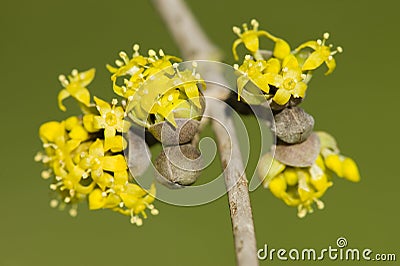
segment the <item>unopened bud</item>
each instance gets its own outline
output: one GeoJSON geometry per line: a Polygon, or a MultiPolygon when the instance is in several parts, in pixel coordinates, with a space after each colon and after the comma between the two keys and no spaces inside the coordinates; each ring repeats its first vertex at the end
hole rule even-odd
{"type": "Polygon", "coordinates": [[[156,177],[159,182],[170,188],[178,188],[185,186],[192,185],[201,174],[201,170],[203,165],[200,152],[197,148],[190,144],[185,144],[183,145],[165,147],[155,161],[156,177]]]}
{"type": "Polygon", "coordinates": [[[313,130],[314,124],[314,120],[312,116],[305,112],[302,108],[298,107],[293,107],[291,108],[287,108],[283,110],[279,113],[274,116],[275,120],[275,128],[274,130],[277,137],[284,142],[291,144],[299,143],[305,141],[311,134],[313,130]]]}

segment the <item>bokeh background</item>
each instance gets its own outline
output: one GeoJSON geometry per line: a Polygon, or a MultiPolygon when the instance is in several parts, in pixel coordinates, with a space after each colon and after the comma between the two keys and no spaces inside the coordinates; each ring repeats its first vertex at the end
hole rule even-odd
{"type": "MultiPolygon", "coordinates": [[[[67,115],[57,109],[56,98],[60,87],[57,77],[60,73],[68,73],[75,67],[81,70],[96,67],[97,77],[91,87],[93,93],[109,100],[112,96],[111,84],[105,64],[113,62],[120,50],[130,50],[133,43],[140,42],[144,50],[151,48],[161,48],[170,53],[179,53],[173,41],[149,1],[103,1],[87,0],[53,1],[3,0],[0,4],[0,80],[1,94],[0,117],[1,125],[0,262],[0,266],[67,265],[234,265],[233,241],[226,196],[204,206],[186,208],[157,203],[160,215],[146,220],[143,227],[132,226],[127,218],[108,211],[89,212],[85,206],[81,206],[78,217],[72,218],[66,213],[49,208],[49,183],[40,178],[41,165],[32,161],[36,152],[41,146],[37,133],[39,125],[44,121],[64,119],[67,115]]],[[[319,38],[326,30],[331,32],[331,42],[344,46],[344,54],[337,56],[338,67],[332,76],[316,75],[309,87],[307,98],[302,106],[315,117],[317,130],[325,130],[335,135],[343,153],[357,159],[363,181],[357,185],[339,179],[324,197],[326,208],[301,220],[296,217],[296,210],[287,207],[261,187],[251,194],[258,244],[259,249],[266,244],[275,248],[324,248],[335,243],[337,237],[346,236],[350,247],[370,248],[377,252],[397,253],[398,261],[390,263],[369,262],[374,265],[397,265],[400,259],[398,251],[400,234],[399,201],[398,192],[400,185],[399,166],[399,118],[398,103],[400,98],[399,77],[399,19],[397,2],[392,0],[368,1],[348,1],[340,0],[331,2],[315,0],[301,1],[240,1],[190,0],[189,5],[211,38],[226,54],[226,62],[233,63],[230,51],[234,37],[231,27],[254,18],[258,19],[263,27],[286,39],[294,46],[305,40],[319,38]]],[[[306,262],[312,265],[354,265],[354,262],[326,262],[306,262]]],[[[275,260],[260,264],[283,265],[275,260]]],[[[69,115],[74,110],[69,103],[69,115]]]]}

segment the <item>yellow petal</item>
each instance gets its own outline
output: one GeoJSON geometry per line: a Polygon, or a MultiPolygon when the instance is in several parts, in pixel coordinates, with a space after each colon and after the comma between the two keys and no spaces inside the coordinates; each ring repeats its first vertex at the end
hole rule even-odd
{"type": "Polygon", "coordinates": [[[304,170],[299,168],[298,167],[297,172],[299,178],[298,193],[301,201],[304,203],[307,201],[312,200],[314,197],[314,193],[313,189],[309,186],[309,183],[308,183],[311,178],[310,174],[304,170]]]}
{"type": "Polygon", "coordinates": [[[319,48],[319,43],[318,45],[317,41],[310,41],[306,42],[302,44],[295,49],[296,52],[297,50],[297,52],[303,49],[308,47],[309,48],[314,49],[312,50],[317,50],[318,46],[319,48]]]}
{"type": "Polygon", "coordinates": [[[328,180],[326,175],[324,171],[316,164],[313,164],[310,168],[310,173],[311,177],[310,181],[311,183],[317,191],[325,191],[331,184],[328,180]]]}
{"type": "Polygon", "coordinates": [[[259,41],[258,36],[254,33],[246,34],[245,32],[242,37],[243,42],[245,46],[249,51],[253,53],[257,51],[259,48],[259,41]]]}
{"type": "Polygon", "coordinates": [[[95,183],[93,181],[90,185],[86,186],[84,186],[78,183],[75,188],[76,192],[86,195],[92,192],[94,187],[95,187],[95,183]]]}
{"type": "Polygon", "coordinates": [[[103,115],[111,111],[111,105],[105,101],[95,96],[94,95],[94,100],[101,115],[103,115]]]}
{"type": "Polygon", "coordinates": [[[83,124],[86,130],[91,133],[99,131],[99,129],[96,129],[93,124],[94,119],[94,115],[92,114],[87,114],[83,116],[83,124]]]}
{"type": "Polygon", "coordinates": [[[291,49],[288,43],[282,39],[278,38],[277,38],[275,42],[275,46],[274,48],[273,55],[277,58],[282,60],[283,59],[288,55],[290,54],[291,50],[291,49]]]}
{"type": "Polygon", "coordinates": [[[351,158],[345,158],[342,163],[343,173],[343,177],[350,181],[355,182],[359,182],[360,180],[360,176],[357,165],[356,164],[351,158]]]}
{"type": "Polygon", "coordinates": [[[41,125],[39,129],[39,135],[42,141],[43,142],[47,143],[48,142],[54,142],[56,138],[60,136],[64,136],[65,130],[64,131],[64,127],[60,122],[54,121],[50,121],[52,122],[47,122],[41,125]]]}
{"type": "Polygon", "coordinates": [[[65,111],[66,111],[66,107],[63,105],[62,101],[70,96],[70,93],[66,90],[64,89],[60,91],[58,95],[58,105],[60,109],[60,110],[65,111]]]}
{"type": "Polygon", "coordinates": [[[325,72],[325,75],[329,75],[330,74],[335,70],[336,66],[336,61],[332,56],[332,58],[325,61],[326,66],[327,64],[328,70],[327,72],[325,72]]]}
{"type": "Polygon", "coordinates": [[[79,81],[80,79],[81,86],[85,87],[91,83],[95,76],[95,69],[93,68],[90,69],[84,72],[80,73],[78,73],[79,81]]]}
{"type": "Polygon", "coordinates": [[[110,193],[106,198],[104,205],[104,208],[114,208],[118,206],[121,201],[120,197],[117,195],[113,193],[110,193]]]}
{"type": "Polygon", "coordinates": [[[242,43],[242,40],[241,39],[237,39],[233,44],[232,48],[232,52],[235,60],[237,61],[239,58],[237,52],[237,46],[242,43]]]}
{"type": "Polygon", "coordinates": [[[102,195],[102,191],[99,189],[95,189],[90,193],[88,198],[89,204],[89,208],[90,210],[94,210],[98,209],[103,208],[103,207],[105,203],[105,199],[102,195]]]}
{"type": "Polygon", "coordinates": [[[107,156],[100,158],[101,162],[102,162],[102,166],[104,170],[109,171],[115,172],[116,171],[122,171],[126,169],[127,169],[127,165],[124,156],[120,154],[113,156],[107,156]]]}
{"type": "Polygon", "coordinates": [[[283,59],[282,66],[282,68],[288,67],[286,68],[290,69],[297,69],[299,66],[297,58],[294,55],[290,54],[283,59]]]}
{"type": "Polygon", "coordinates": [[[70,138],[83,141],[88,139],[89,138],[89,134],[88,133],[82,126],[78,125],[79,126],[75,126],[68,134],[70,138]]]}
{"type": "Polygon", "coordinates": [[[114,137],[116,134],[116,129],[114,127],[106,126],[104,132],[105,139],[114,137]]]}
{"type": "Polygon", "coordinates": [[[281,70],[281,64],[279,60],[275,58],[272,58],[268,60],[266,66],[264,70],[264,73],[273,73],[278,74],[281,70]]]}
{"type": "Polygon", "coordinates": [[[70,117],[65,120],[65,129],[70,131],[71,130],[77,125],[79,124],[79,120],[78,117],[74,116],[72,116],[70,117]]]}
{"type": "Polygon", "coordinates": [[[320,66],[324,61],[326,59],[323,55],[323,54],[318,51],[315,51],[307,58],[302,67],[302,70],[305,71],[309,70],[313,70],[320,66]]]}
{"type": "Polygon", "coordinates": [[[118,68],[116,68],[108,64],[106,64],[106,67],[109,72],[113,74],[114,73],[118,71],[118,68]]]}
{"type": "Polygon", "coordinates": [[[300,199],[302,202],[306,202],[312,200],[313,198],[313,194],[314,194],[312,190],[309,188],[310,189],[300,188],[299,186],[298,192],[300,199]]]}
{"type": "Polygon", "coordinates": [[[285,193],[286,193],[287,185],[285,180],[283,176],[281,175],[279,175],[271,180],[269,183],[268,187],[273,195],[278,198],[282,198],[285,193]]]}
{"type": "Polygon", "coordinates": [[[89,150],[89,154],[96,157],[100,157],[104,156],[104,150],[102,141],[99,139],[98,139],[90,146],[89,150]]]}
{"type": "Polygon", "coordinates": [[[195,82],[191,82],[184,85],[184,89],[187,96],[198,108],[201,108],[201,106],[199,98],[199,90],[195,82]]]}
{"type": "Polygon", "coordinates": [[[68,151],[72,151],[76,149],[81,143],[81,141],[76,139],[71,139],[66,142],[66,147],[68,151]]]}
{"type": "Polygon", "coordinates": [[[268,83],[269,80],[265,73],[264,75],[258,75],[256,78],[252,79],[253,83],[259,88],[263,91],[267,93],[269,93],[269,88],[270,90],[268,83]]]}
{"type": "Polygon", "coordinates": [[[280,88],[280,90],[279,88],[273,98],[273,101],[280,105],[285,105],[289,100],[291,96],[291,93],[287,90],[280,88]]]}
{"type": "Polygon", "coordinates": [[[326,170],[326,169],[323,159],[321,155],[318,155],[316,159],[315,164],[324,171],[326,170]]]}
{"type": "Polygon", "coordinates": [[[118,171],[114,173],[114,183],[116,184],[123,185],[127,184],[128,180],[128,172],[126,171],[118,171]]]}
{"type": "Polygon", "coordinates": [[[82,87],[82,88],[78,90],[73,94],[71,93],[72,96],[81,103],[88,107],[90,106],[90,95],[89,91],[85,88],[82,87]]]}
{"type": "Polygon", "coordinates": [[[340,159],[338,154],[329,154],[325,159],[325,165],[331,170],[339,177],[343,177],[342,163],[340,159]]]}
{"type": "Polygon", "coordinates": [[[289,166],[283,173],[283,175],[286,181],[287,185],[292,186],[296,185],[298,182],[298,177],[296,172],[293,168],[289,168],[289,166]]]}
{"type": "Polygon", "coordinates": [[[127,143],[125,139],[122,136],[118,135],[116,136],[110,137],[105,139],[104,144],[104,150],[106,151],[110,150],[113,152],[119,152],[123,150],[127,147],[127,143]]]}
{"type": "Polygon", "coordinates": [[[279,87],[280,87],[283,82],[283,77],[281,75],[274,73],[267,73],[263,75],[265,75],[265,78],[268,83],[269,84],[274,86],[278,88],[279,87]]]}
{"type": "Polygon", "coordinates": [[[298,97],[304,98],[306,93],[307,87],[307,85],[303,82],[297,82],[297,83],[292,93],[292,95],[296,98],[300,98],[298,97]]]}

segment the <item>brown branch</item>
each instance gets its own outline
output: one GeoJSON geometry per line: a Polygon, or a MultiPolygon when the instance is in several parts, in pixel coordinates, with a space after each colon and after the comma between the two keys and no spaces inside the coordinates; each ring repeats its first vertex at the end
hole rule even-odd
{"type": "MultiPolygon", "coordinates": [[[[213,129],[217,139],[219,152],[224,170],[225,184],[228,189],[228,194],[235,246],[237,265],[242,266],[249,266],[258,265],[256,241],[250,201],[247,180],[244,170],[244,166],[239,148],[239,144],[230,110],[223,103],[213,100],[208,99],[206,103],[206,116],[213,118],[213,129]]],[[[153,4],[160,14],[180,49],[185,60],[198,59],[217,60],[221,57],[218,50],[209,40],[186,5],[182,0],[152,0],[153,4]]],[[[211,84],[207,87],[206,98],[210,97],[222,99],[226,99],[230,91],[211,84]]],[[[207,76],[209,80],[218,81],[223,81],[219,84],[225,84],[223,75],[218,68],[214,69],[209,69],[210,73],[207,76]]]]}

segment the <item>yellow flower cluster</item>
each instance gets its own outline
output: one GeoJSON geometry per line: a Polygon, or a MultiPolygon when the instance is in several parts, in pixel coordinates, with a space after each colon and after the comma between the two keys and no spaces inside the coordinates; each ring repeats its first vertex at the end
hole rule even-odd
{"type": "Polygon", "coordinates": [[[124,52],[120,52],[120,58],[114,62],[118,67],[107,66],[108,70],[112,73],[111,80],[112,78],[114,92],[128,100],[127,111],[132,119],[139,124],[147,127],[158,122],[167,121],[176,126],[175,118],[199,118],[204,110],[200,102],[201,93],[199,89],[201,87],[205,90],[205,83],[196,72],[196,62],[193,63],[193,70],[188,69],[179,71],[177,62],[181,62],[181,59],[173,56],[167,55],[160,49],[158,54],[153,50],[148,50],[148,57],[139,54],[139,45],[135,44],[133,47],[133,54],[131,58],[124,52]]]}
{"type": "Polygon", "coordinates": [[[249,29],[247,24],[243,24],[243,31],[237,27],[233,28],[234,33],[239,37],[233,44],[232,50],[236,61],[239,59],[236,49],[242,42],[251,54],[246,56],[241,66],[237,65],[234,66],[240,75],[237,81],[238,93],[239,100],[245,85],[250,81],[258,87],[264,94],[266,99],[272,99],[278,105],[283,106],[287,104],[291,98],[304,98],[307,88],[307,84],[313,71],[325,63],[328,68],[326,75],[332,73],[336,66],[336,62],[333,57],[336,53],[344,51],[341,47],[337,47],[336,50],[332,50],[332,45],[326,45],[325,43],[329,36],[328,32],[323,35],[323,40],[309,41],[302,44],[292,51],[289,44],[284,40],[274,36],[266,31],[258,30],[259,24],[256,20],[251,20],[253,28],[249,29]],[[263,36],[274,42],[274,48],[272,52],[259,49],[259,37],[263,36]]]}
{"type": "Polygon", "coordinates": [[[76,99],[81,105],[83,114],[79,116],[72,116],[61,122],[53,121],[45,123],[39,128],[39,134],[43,144],[44,151],[37,154],[35,160],[40,161],[48,168],[41,173],[43,178],[53,180],[49,188],[55,192],[56,197],[51,202],[52,207],[59,206],[61,210],[70,205],[69,212],[71,216],[77,216],[77,203],[87,199],[91,210],[106,208],[131,217],[131,222],[139,226],[143,223],[142,218],[146,218],[146,208],[155,216],[158,212],[152,204],[155,194],[154,184],[148,191],[133,183],[123,152],[127,145],[126,141],[122,135],[129,130],[130,126],[129,122],[125,121],[125,112],[124,107],[119,105],[116,99],[112,100],[111,104],[94,96],[94,103],[90,103],[90,93],[86,87],[93,80],[95,71],[91,69],[80,73],[74,69],[68,79],[63,75],[59,78],[64,88],[58,95],[60,110],[67,110],[61,101],[70,96],[76,99]]]}
{"type": "Polygon", "coordinates": [[[313,208],[312,206],[315,202],[318,209],[324,209],[324,204],[320,199],[332,184],[332,172],[341,177],[353,182],[360,182],[360,177],[359,172],[355,163],[352,159],[339,154],[339,150],[334,138],[325,132],[316,132],[318,136],[320,144],[320,152],[314,163],[309,167],[294,167],[288,166],[277,160],[268,153],[262,157],[262,161],[264,165],[271,166],[266,176],[262,176],[264,187],[268,187],[274,196],[284,201],[289,206],[293,206],[298,208],[298,215],[301,219],[308,213],[313,213],[313,208]]]}

